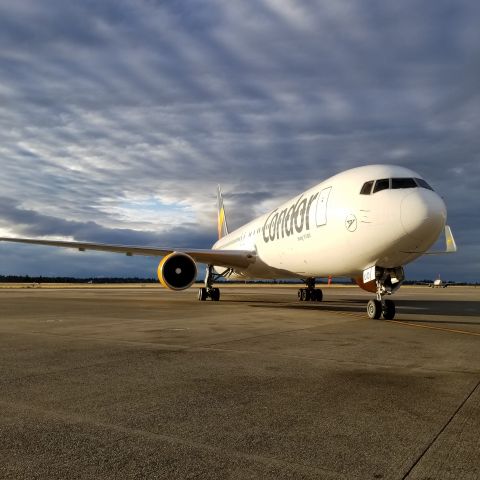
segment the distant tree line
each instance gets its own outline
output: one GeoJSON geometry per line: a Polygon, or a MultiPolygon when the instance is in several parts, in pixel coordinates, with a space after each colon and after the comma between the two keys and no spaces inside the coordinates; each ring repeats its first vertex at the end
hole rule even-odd
{"type": "Polygon", "coordinates": [[[55,277],[33,276],[24,276],[8,275],[6,276],[0,276],[0,283],[66,283],[79,284],[83,283],[106,284],[138,283],[157,283],[159,280],[152,278],[141,278],[135,277],[131,278],[123,277],[94,277],[87,278],[65,277],[55,277]]]}
{"type": "MultiPolygon", "coordinates": [[[[36,276],[0,275],[0,283],[60,283],[83,284],[133,284],[158,283],[158,279],[154,278],[124,277],[91,277],[87,278],[67,277],[54,277],[36,276]]],[[[280,280],[250,280],[246,281],[242,280],[228,280],[228,283],[245,284],[303,284],[301,280],[290,279],[280,280]]],[[[422,285],[434,282],[430,279],[424,279],[422,280],[408,280],[404,281],[404,285],[422,285]]],[[[356,284],[353,280],[346,278],[333,278],[331,284],[356,284]]],[[[447,283],[460,286],[473,285],[477,286],[480,282],[457,282],[449,280],[447,283]]],[[[328,279],[318,279],[317,284],[326,284],[328,279]]],[[[203,280],[197,280],[197,283],[203,283],[203,280]]],[[[220,278],[220,282],[226,281],[220,278]]]]}

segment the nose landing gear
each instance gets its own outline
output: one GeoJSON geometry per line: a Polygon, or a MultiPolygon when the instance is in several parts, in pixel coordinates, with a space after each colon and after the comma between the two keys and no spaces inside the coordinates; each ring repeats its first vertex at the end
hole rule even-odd
{"type": "Polygon", "coordinates": [[[321,289],[315,287],[315,278],[310,278],[306,279],[307,288],[300,288],[298,291],[298,297],[300,301],[316,301],[320,302],[323,298],[323,294],[321,289]]]}
{"type": "Polygon", "coordinates": [[[385,320],[390,320],[394,319],[396,311],[395,304],[392,300],[382,298],[385,296],[393,294],[401,285],[405,277],[402,267],[391,269],[376,267],[375,271],[376,285],[376,299],[369,301],[367,305],[367,314],[370,319],[378,319],[382,316],[385,320]]]}
{"type": "Polygon", "coordinates": [[[395,316],[395,303],[391,300],[378,300],[370,300],[367,305],[367,314],[369,318],[374,319],[379,319],[381,315],[384,319],[389,320],[393,319],[395,316]]]}

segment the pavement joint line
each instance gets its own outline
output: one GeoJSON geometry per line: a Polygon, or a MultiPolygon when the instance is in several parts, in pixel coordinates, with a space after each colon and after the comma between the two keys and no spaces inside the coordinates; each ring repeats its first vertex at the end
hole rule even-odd
{"type": "MultiPolygon", "coordinates": [[[[216,347],[221,344],[245,340],[243,339],[234,340],[227,342],[213,344],[213,346],[185,345],[178,345],[161,344],[145,342],[132,342],[121,340],[113,340],[103,337],[99,337],[92,339],[89,337],[79,337],[39,332],[16,332],[11,335],[41,335],[46,336],[53,335],[72,340],[93,340],[102,343],[106,343],[116,345],[125,345],[137,348],[149,346],[156,351],[163,349],[163,354],[168,354],[189,351],[216,351],[228,353],[233,353],[245,355],[266,355],[270,357],[289,358],[304,360],[342,364],[360,365],[370,367],[382,367],[388,369],[408,369],[418,371],[472,375],[479,375],[479,371],[441,369],[424,367],[409,367],[402,365],[388,365],[379,363],[367,362],[362,362],[321,357],[285,354],[274,352],[261,352],[254,350],[244,350],[216,347]]],[[[113,360],[69,369],[63,369],[20,377],[15,378],[14,380],[21,380],[38,376],[49,375],[73,370],[100,366],[117,362],[113,360]]]]}
{"type": "MultiPolygon", "coordinates": [[[[312,325],[304,328],[300,328],[280,331],[258,335],[251,336],[242,338],[208,344],[202,345],[196,345],[196,348],[206,348],[218,345],[247,340],[276,335],[281,335],[286,333],[290,333],[304,331],[317,328],[324,326],[320,324],[321,325],[312,325]]],[[[341,316],[349,316],[353,317],[353,315],[341,313],[336,313],[341,316]]],[[[354,318],[358,318],[359,320],[363,320],[363,318],[359,316],[355,316],[354,318]]],[[[328,326],[332,324],[329,323],[328,326]]]]}
{"type": "MultiPolygon", "coordinates": [[[[370,367],[381,367],[387,369],[405,369],[423,372],[452,373],[457,374],[474,375],[476,376],[480,374],[480,371],[475,370],[471,371],[467,370],[457,370],[443,369],[424,367],[410,367],[402,365],[388,365],[380,363],[366,362],[362,362],[350,360],[344,360],[332,358],[283,354],[275,352],[268,352],[268,356],[284,358],[292,358],[302,360],[311,360],[343,364],[348,364],[365,366],[370,367]]],[[[216,348],[211,348],[207,347],[192,347],[191,351],[199,350],[216,351],[249,355],[253,354],[260,355],[265,355],[265,352],[261,352],[254,350],[242,350],[214,347],[216,348]]]]}
{"type": "Polygon", "coordinates": [[[439,431],[432,440],[421,453],[402,478],[402,480],[405,480],[419,463],[426,454],[437,440],[450,424],[466,403],[470,399],[474,393],[480,386],[480,379],[471,391],[467,395],[439,431]]]}
{"type": "Polygon", "coordinates": [[[455,333],[474,336],[480,336],[480,332],[475,332],[463,330],[456,329],[452,329],[427,325],[423,325],[406,321],[392,320],[384,320],[387,322],[412,327],[443,331],[450,333],[455,333]]]}
{"type": "Polygon", "coordinates": [[[177,344],[173,345],[171,344],[167,344],[147,342],[141,342],[116,339],[104,337],[96,337],[84,336],[68,335],[51,332],[34,332],[2,331],[0,329],[1,334],[32,336],[60,337],[72,341],[81,341],[105,343],[115,345],[123,345],[135,347],[146,346],[155,347],[155,349],[168,349],[171,351],[183,351],[193,347],[177,344]]]}
{"type": "Polygon", "coordinates": [[[311,326],[303,328],[287,330],[263,334],[245,337],[219,342],[208,344],[200,345],[196,345],[196,348],[206,348],[218,345],[220,345],[242,341],[271,336],[277,335],[281,335],[283,334],[296,332],[309,330],[318,327],[318,325],[314,325],[316,326],[311,326]]]}
{"type": "MultiPolygon", "coordinates": [[[[57,369],[39,373],[33,373],[31,374],[13,378],[13,381],[22,381],[22,380],[48,376],[57,374],[61,373],[70,372],[86,369],[99,367],[110,364],[118,364],[118,360],[108,360],[110,361],[98,362],[94,363],[70,368],[57,369]]],[[[166,354],[171,352],[161,352],[166,354]]],[[[3,383],[0,379],[0,385],[3,383]]]]}
{"type": "Polygon", "coordinates": [[[152,440],[158,440],[173,444],[178,444],[187,447],[223,455],[229,455],[241,460],[248,460],[257,462],[268,465],[275,465],[281,467],[291,467],[311,473],[332,475],[332,471],[324,468],[291,462],[271,457],[240,452],[236,450],[229,450],[224,448],[197,442],[192,440],[187,440],[174,436],[151,432],[146,430],[102,422],[81,415],[64,412],[54,411],[37,407],[23,403],[13,403],[0,400],[0,405],[17,410],[26,410],[37,413],[40,413],[50,418],[58,419],[66,423],[87,424],[91,426],[98,427],[130,435],[134,435],[146,438],[152,440]]]}

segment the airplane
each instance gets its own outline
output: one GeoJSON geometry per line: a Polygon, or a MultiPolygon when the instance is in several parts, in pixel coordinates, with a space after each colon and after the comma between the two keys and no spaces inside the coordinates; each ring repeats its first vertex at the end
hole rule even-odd
{"type": "Polygon", "coordinates": [[[0,237],[0,241],[73,248],[81,251],[92,250],[122,253],[128,256],[137,255],[162,257],[157,269],[159,281],[165,288],[176,291],[188,289],[197,279],[197,262],[206,264],[205,284],[198,291],[199,301],[220,300],[220,289],[213,284],[222,277],[229,279],[301,279],[306,285],[298,290],[299,301],[321,301],[323,297],[322,289],[316,288],[316,279],[323,277],[350,277],[362,288],[376,295],[367,304],[367,316],[373,319],[393,319],[395,315],[395,303],[387,298],[398,290],[405,279],[404,266],[425,254],[453,253],[457,248],[450,228],[446,223],[447,213],[444,201],[420,175],[404,167],[389,165],[368,165],[343,171],[327,179],[232,232],[228,228],[226,213],[220,188],[217,192],[218,206],[218,239],[211,249],[165,248],[103,244],[56,240],[0,237]],[[441,251],[428,251],[440,236],[445,231],[446,249],[441,251]]]}
{"type": "Polygon", "coordinates": [[[439,273],[437,280],[436,278],[434,281],[434,282],[429,284],[429,287],[434,288],[446,288],[453,283],[449,282],[444,282],[441,278],[439,273]]]}

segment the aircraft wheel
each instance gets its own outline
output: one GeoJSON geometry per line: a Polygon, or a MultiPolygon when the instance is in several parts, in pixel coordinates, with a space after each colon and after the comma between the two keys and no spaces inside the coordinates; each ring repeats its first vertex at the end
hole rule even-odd
{"type": "Polygon", "coordinates": [[[219,301],[220,297],[220,289],[218,288],[213,288],[211,294],[211,299],[214,301],[219,301]]]}
{"type": "Polygon", "coordinates": [[[305,295],[305,301],[308,301],[313,300],[313,295],[311,290],[309,289],[304,289],[305,295]]]}
{"type": "Polygon", "coordinates": [[[305,288],[304,290],[303,288],[299,290],[300,294],[299,299],[300,297],[300,301],[306,301],[307,296],[307,292],[305,288]]]}
{"type": "Polygon", "coordinates": [[[376,300],[370,300],[367,304],[367,314],[370,319],[379,319],[382,313],[382,306],[380,301],[376,300]]]}
{"type": "Polygon", "coordinates": [[[321,302],[323,299],[323,293],[321,289],[315,289],[314,291],[315,295],[315,299],[316,301],[321,302]]]}
{"type": "Polygon", "coordinates": [[[207,289],[204,287],[198,289],[198,300],[200,301],[204,301],[206,300],[208,295],[207,293],[207,289]]]}
{"type": "Polygon", "coordinates": [[[393,301],[391,300],[385,300],[383,308],[382,313],[383,318],[387,320],[392,320],[395,316],[395,305],[393,301]]]}

